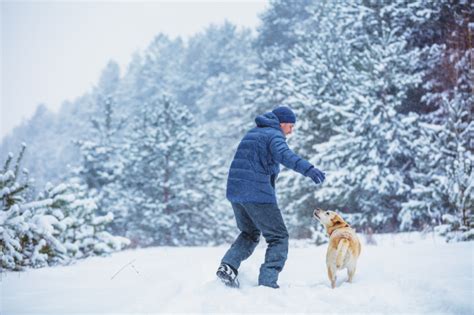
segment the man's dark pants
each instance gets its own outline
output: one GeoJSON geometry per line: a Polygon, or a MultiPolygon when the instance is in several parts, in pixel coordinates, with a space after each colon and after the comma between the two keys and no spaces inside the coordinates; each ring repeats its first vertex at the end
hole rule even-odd
{"type": "Polygon", "coordinates": [[[268,245],[265,257],[265,262],[261,265],[258,284],[261,285],[276,287],[279,273],[283,269],[288,253],[288,232],[283,220],[281,212],[276,204],[240,203],[232,203],[237,225],[241,232],[240,234],[222,259],[222,263],[225,263],[231,266],[237,271],[240,266],[241,262],[249,257],[253,252],[259,241],[260,235],[262,233],[268,245]]]}

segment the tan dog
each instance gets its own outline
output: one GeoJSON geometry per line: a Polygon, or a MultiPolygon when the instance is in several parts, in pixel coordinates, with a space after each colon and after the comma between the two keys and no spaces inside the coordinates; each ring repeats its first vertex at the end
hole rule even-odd
{"type": "Polygon", "coordinates": [[[328,272],[328,276],[331,282],[332,289],[336,287],[336,272],[347,267],[348,278],[348,282],[352,282],[353,277],[356,270],[357,260],[360,254],[361,246],[356,234],[354,230],[344,221],[340,215],[333,211],[327,211],[319,209],[314,210],[314,217],[320,221],[325,227],[329,235],[329,244],[327,252],[326,260],[328,272]]]}

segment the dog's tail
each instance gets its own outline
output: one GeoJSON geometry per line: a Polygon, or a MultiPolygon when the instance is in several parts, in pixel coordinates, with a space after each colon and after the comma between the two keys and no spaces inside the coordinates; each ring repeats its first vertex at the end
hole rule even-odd
{"type": "Polygon", "coordinates": [[[336,265],[337,268],[341,268],[343,264],[349,245],[349,240],[345,239],[341,239],[338,244],[337,250],[336,265]]]}

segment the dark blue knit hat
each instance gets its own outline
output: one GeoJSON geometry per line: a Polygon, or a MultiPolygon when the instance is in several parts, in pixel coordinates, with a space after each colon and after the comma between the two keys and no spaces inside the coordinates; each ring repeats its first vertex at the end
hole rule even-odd
{"type": "Polygon", "coordinates": [[[280,123],[295,123],[296,121],[296,117],[293,111],[288,107],[284,106],[281,106],[276,108],[272,111],[278,118],[280,123]]]}

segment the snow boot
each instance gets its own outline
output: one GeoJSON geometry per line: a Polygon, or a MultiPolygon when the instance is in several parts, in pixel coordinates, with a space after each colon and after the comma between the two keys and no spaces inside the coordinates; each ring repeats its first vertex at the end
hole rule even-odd
{"type": "Polygon", "coordinates": [[[279,289],[280,287],[279,285],[275,283],[276,284],[259,284],[259,286],[262,286],[271,288],[275,289],[279,289]]]}
{"type": "Polygon", "coordinates": [[[239,288],[239,283],[237,277],[237,271],[229,265],[222,263],[219,267],[216,273],[217,276],[226,286],[234,288],[239,288]]]}

